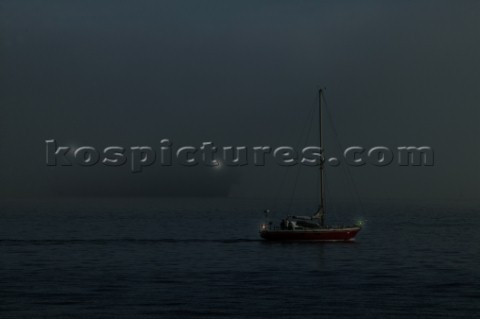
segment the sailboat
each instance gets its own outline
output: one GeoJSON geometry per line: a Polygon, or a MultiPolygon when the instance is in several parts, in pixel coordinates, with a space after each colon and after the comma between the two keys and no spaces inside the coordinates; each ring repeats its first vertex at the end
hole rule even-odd
{"type": "MultiPolygon", "coordinates": [[[[326,213],[325,200],[325,187],[324,183],[325,177],[325,171],[323,155],[319,165],[320,169],[319,179],[320,197],[318,209],[312,216],[288,216],[282,220],[279,226],[275,226],[271,222],[262,224],[260,231],[260,236],[266,240],[281,241],[352,241],[361,229],[361,225],[343,226],[329,226],[325,225],[325,217],[326,213]]],[[[319,133],[320,149],[324,152],[322,133],[322,96],[324,90],[320,89],[318,94],[319,100],[319,133]]]]}

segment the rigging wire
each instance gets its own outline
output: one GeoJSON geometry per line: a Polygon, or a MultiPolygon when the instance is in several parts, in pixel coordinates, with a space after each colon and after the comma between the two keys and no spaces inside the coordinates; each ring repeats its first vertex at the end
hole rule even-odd
{"type": "MultiPolygon", "coordinates": [[[[356,199],[361,211],[363,212],[363,205],[357,188],[352,174],[350,170],[347,165],[339,165],[343,167],[344,172],[347,176],[350,181],[351,190],[355,199],[356,199]]],[[[322,95],[323,101],[325,105],[326,114],[329,121],[330,122],[335,139],[334,139],[341,151],[344,150],[342,143],[340,141],[339,135],[336,129],[335,124],[332,117],[328,103],[325,97],[325,95],[322,95]]]]}
{"type": "MultiPolygon", "coordinates": [[[[281,192],[284,187],[287,177],[289,171],[292,166],[285,167],[285,171],[278,186],[276,194],[274,198],[274,203],[273,208],[275,211],[278,206],[279,198],[281,194],[281,192]]],[[[316,97],[314,97],[311,104],[310,110],[307,115],[306,121],[303,122],[308,122],[310,118],[310,124],[313,120],[313,116],[315,108],[316,97]]],[[[302,139],[307,130],[307,139],[309,132],[310,128],[306,126],[300,133],[298,137],[297,149],[295,150],[298,150],[301,145],[302,139]]],[[[288,213],[290,210],[291,203],[288,208],[288,213]]],[[[296,179],[297,181],[298,179],[298,175],[296,179]]],[[[295,183],[295,188],[296,186],[296,181],[295,183]]],[[[311,128],[311,123],[310,126],[311,128]]]]}
{"type": "MultiPolygon", "coordinates": [[[[299,135],[296,151],[300,149],[305,135],[305,145],[308,141],[313,124],[313,115],[317,106],[317,98],[315,95],[307,119],[308,125],[306,125],[299,135]]],[[[341,165],[343,169],[344,173],[350,181],[350,190],[361,211],[363,211],[363,205],[360,197],[359,192],[350,169],[345,165],[341,165]]],[[[344,149],[339,137],[338,131],[337,130],[327,101],[325,95],[322,95],[322,100],[324,104],[328,122],[329,122],[334,136],[334,140],[341,151],[344,149]]],[[[285,170],[278,187],[274,200],[274,209],[278,208],[279,198],[286,182],[288,173],[293,166],[288,166],[285,170]]],[[[293,187],[293,191],[288,204],[287,214],[289,214],[294,200],[300,173],[300,164],[294,179],[293,187]]],[[[319,183],[319,179],[317,179],[317,198],[319,202],[319,194],[318,190],[320,186],[319,183]]]]}
{"type": "MultiPolygon", "coordinates": [[[[290,199],[290,203],[289,203],[287,212],[290,213],[291,207],[292,206],[295,195],[299,177],[301,165],[298,165],[297,173],[295,177],[295,183],[294,181],[293,191],[290,199]]],[[[309,123],[307,126],[305,141],[303,144],[306,145],[308,141],[308,139],[310,135],[311,129],[313,125],[313,116],[312,117],[311,115],[309,123]]],[[[299,150],[301,146],[301,140],[298,145],[297,150],[299,150]]],[[[313,107],[311,113],[313,115],[314,111],[313,107]]]]}

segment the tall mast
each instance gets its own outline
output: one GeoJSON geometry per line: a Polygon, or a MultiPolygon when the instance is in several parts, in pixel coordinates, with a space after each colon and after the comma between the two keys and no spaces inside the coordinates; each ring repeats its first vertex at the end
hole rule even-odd
{"type": "Polygon", "coordinates": [[[320,220],[320,224],[324,227],[325,205],[325,193],[324,182],[325,178],[324,159],[325,159],[324,154],[325,154],[323,145],[322,126],[322,98],[323,90],[319,88],[319,140],[321,152],[320,163],[319,168],[320,166],[320,201],[318,210],[316,215],[320,220]]]}

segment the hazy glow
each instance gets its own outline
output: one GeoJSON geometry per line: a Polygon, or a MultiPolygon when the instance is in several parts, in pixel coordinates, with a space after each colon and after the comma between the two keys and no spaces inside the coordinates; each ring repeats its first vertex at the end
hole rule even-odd
{"type": "Polygon", "coordinates": [[[355,224],[358,226],[363,227],[365,224],[366,220],[360,219],[358,219],[355,224]]]}

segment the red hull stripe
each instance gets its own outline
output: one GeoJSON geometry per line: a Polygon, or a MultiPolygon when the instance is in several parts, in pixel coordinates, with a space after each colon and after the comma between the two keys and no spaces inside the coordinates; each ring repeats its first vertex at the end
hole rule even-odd
{"type": "Polygon", "coordinates": [[[327,230],[313,231],[302,231],[280,230],[277,231],[265,230],[260,231],[261,237],[267,240],[297,240],[320,241],[348,241],[353,239],[360,230],[360,228],[350,228],[346,229],[327,230]]]}

